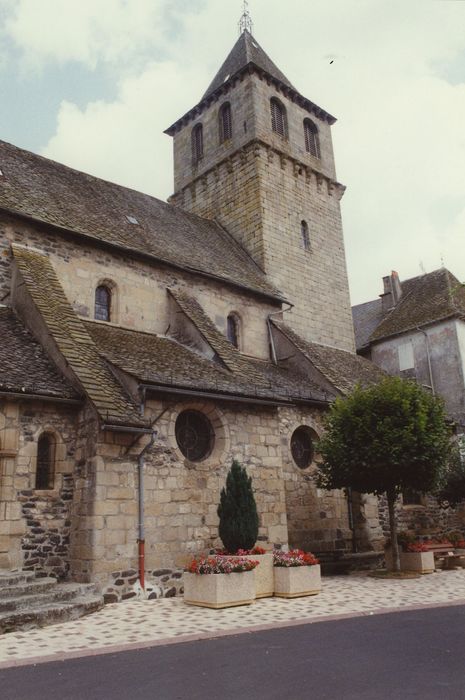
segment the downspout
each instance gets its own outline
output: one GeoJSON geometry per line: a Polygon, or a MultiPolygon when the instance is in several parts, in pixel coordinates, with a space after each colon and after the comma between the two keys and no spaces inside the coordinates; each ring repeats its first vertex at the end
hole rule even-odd
{"type": "Polygon", "coordinates": [[[267,319],[267,324],[270,342],[273,364],[278,365],[276,351],[272,330],[271,323],[271,317],[282,314],[291,310],[294,305],[289,302],[284,302],[288,304],[288,308],[283,310],[284,309],[268,314],[267,319]]]}
{"type": "Polygon", "coordinates": [[[352,491],[352,487],[347,487],[346,491],[348,510],[348,518],[349,528],[352,534],[352,551],[353,553],[357,552],[356,536],[355,531],[353,511],[352,491]]]}
{"type": "Polygon", "coordinates": [[[433,395],[435,395],[435,391],[433,379],[432,370],[430,351],[428,335],[424,330],[417,326],[416,330],[423,334],[425,338],[426,351],[427,355],[428,368],[429,372],[430,385],[433,395]]]}
{"type": "Polygon", "coordinates": [[[153,446],[157,432],[153,430],[149,441],[139,454],[137,459],[138,463],[138,541],[138,554],[139,576],[139,581],[142,589],[145,590],[145,537],[144,514],[144,475],[145,453],[153,446]]]}

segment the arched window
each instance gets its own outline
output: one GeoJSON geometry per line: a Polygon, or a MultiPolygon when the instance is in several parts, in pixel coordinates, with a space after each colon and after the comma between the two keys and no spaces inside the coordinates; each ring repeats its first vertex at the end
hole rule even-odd
{"type": "Polygon", "coordinates": [[[270,102],[271,116],[272,130],[280,135],[286,139],[288,135],[286,111],[284,105],[276,98],[271,98],[270,102]]]}
{"type": "Polygon", "coordinates": [[[314,458],[314,435],[312,430],[307,426],[299,426],[292,434],[290,443],[292,456],[295,463],[299,468],[304,469],[310,466],[314,458]]]}
{"type": "Polygon", "coordinates": [[[319,137],[318,133],[318,129],[316,125],[313,121],[309,119],[305,119],[303,123],[304,124],[305,146],[307,152],[319,159],[321,158],[320,149],[319,137]]]}
{"type": "Polygon", "coordinates": [[[98,285],[95,292],[95,305],[94,316],[96,320],[107,321],[107,322],[111,320],[111,295],[112,297],[111,289],[106,285],[98,285]]]}
{"type": "Polygon", "coordinates": [[[231,106],[229,102],[225,102],[221,107],[219,111],[219,133],[220,143],[224,142],[232,137],[232,127],[231,106]]]}
{"type": "Polygon", "coordinates": [[[37,461],[36,466],[35,489],[42,490],[48,490],[53,488],[54,484],[54,462],[55,442],[52,436],[48,433],[43,433],[39,438],[37,448],[37,461]]]}
{"type": "Polygon", "coordinates": [[[227,316],[227,337],[230,342],[237,348],[239,348],[240,334],[240,323],[239,319],[237,315],[232,313],[227,316]]]}
{"type": "Polygon", "coordinates": [[[192,131],[192,159],[194,164],[197,164],[203,157],[203,128],[202,124],[197,124],[192,131]]]}
{"type": "Polygon", "coordinates": [[[301,222],[301,235],[302,245],[305,250],[309,250],[310,248],[310,243],[309,230],[307,222],[303,219],[301,222]]]}

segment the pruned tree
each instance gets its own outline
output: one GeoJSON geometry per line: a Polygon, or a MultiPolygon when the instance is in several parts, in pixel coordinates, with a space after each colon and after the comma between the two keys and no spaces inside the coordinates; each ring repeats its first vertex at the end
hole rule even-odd
{"type": "Polygon", "coordinates": [[[465,461],[463,453],[463,444],[454,444],[442,481],[435,495],[443,506],[456,506],[465,501],[465,461]]]}
{"type": "Polygon", "coordinates": [[[326,489],[351,488],[362,493],[371,493],[379,496],[385,493],[387,497],[394,569],[398,571],[400,567],[395,510],[396,499],[403,490],[409,489],[424,492],[433,492],[441,481],[450,451],[450,430],[446,420],[443,401],[412,381],[406,381],[396,377],[390,377],[365,389],[358,387],[345,398],[339,398],[334,402],[326,419],[326,431],[319,444],[322,460],[317,477],[318,486],[326,489]]]}
{"type": "Polygon", "coordinates": [[[217,510],[219,518],[219,535],[225,548],[229,553],[234,554],[240,549],[248,550],[253,548],[257,540],[259,523],[255,499],[252,488],[252,481],[243,467],[235,459],[227,475],[225,488],[221,490],[220,503],[217,510]]]}

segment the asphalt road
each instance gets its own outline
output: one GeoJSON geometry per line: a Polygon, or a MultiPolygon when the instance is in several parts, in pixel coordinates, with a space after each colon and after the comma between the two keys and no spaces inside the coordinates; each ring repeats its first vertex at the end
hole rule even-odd
{"type": "Polygon", "coordinates": [[[307,699],[356,700],[465,699],[465,605],[317,623],[208,640],[30,666],[0,671],[0,700],[6,700],[256,700],[296,700],[307,699]]]}

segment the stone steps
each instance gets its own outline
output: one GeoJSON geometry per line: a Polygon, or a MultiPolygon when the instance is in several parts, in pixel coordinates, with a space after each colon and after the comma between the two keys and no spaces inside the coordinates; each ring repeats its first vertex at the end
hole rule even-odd
{"type": "Polygon", "coordinates": [[[53,578],[46,577],[35,578],[34,572],[24,572],[20,571],[10,572],[0,571],[0,633],[30,629],[69,620],[73,620],[100,609],[103,605],[103,598],[96,590],[94,584],[64,583],[59,583],[53,578]]]}

